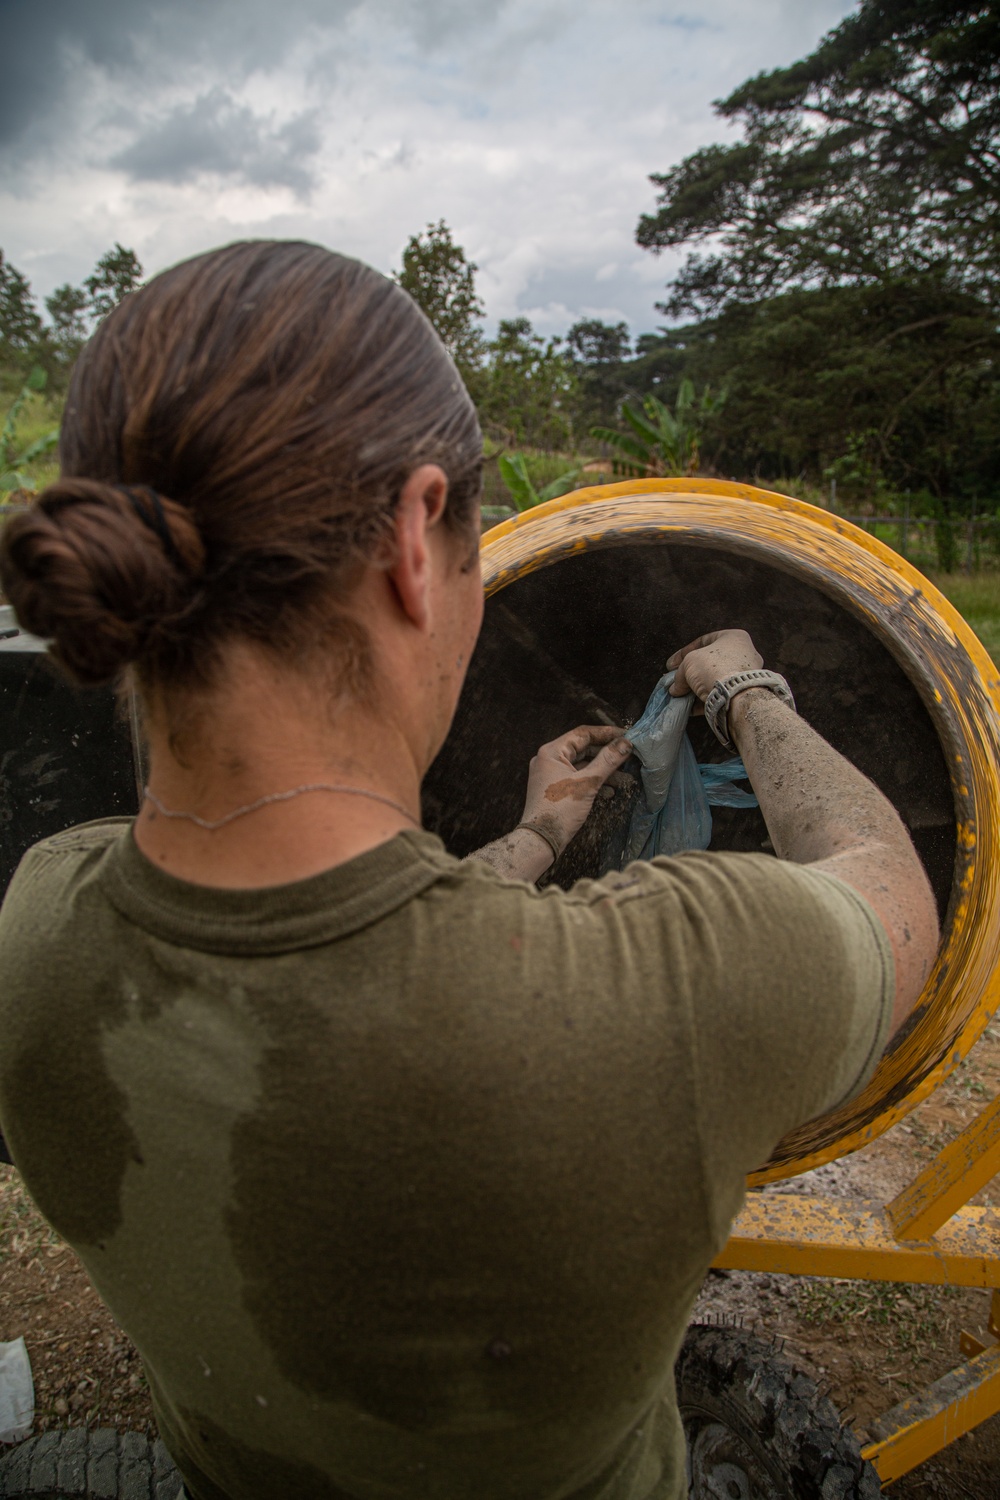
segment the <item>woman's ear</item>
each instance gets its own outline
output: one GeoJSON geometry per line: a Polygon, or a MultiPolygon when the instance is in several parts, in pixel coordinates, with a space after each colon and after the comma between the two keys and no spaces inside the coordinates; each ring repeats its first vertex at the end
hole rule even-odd
{"type": "Polygon", "coordinates": [[[394,558],[387,572],[405,614],[416,627],[425,629],[430,617],[431,556],[428,533],[442,520],[447,499],[448,481],[444,471],[436,464],[424,464],[413,471],[404,483],[394,515],[394,558]]]}

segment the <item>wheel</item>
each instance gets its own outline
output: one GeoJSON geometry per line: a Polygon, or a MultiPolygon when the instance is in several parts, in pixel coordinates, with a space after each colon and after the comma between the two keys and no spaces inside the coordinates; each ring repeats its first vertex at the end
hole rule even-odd
{"type": "Polygon", "coordinates": [[[842,1425],[834,1404],[774,1347],[738,1329],[695,1324],[689,1328],[676,1367],[677,1397],[687,1440],[689,1500],[877,1500],[881,1492],[877,1471],[862,1458],[853,1430],[842,1425]]]}
{"type": "Polygon", "coordinates": [[[139,1433],[120,1434],[113,1429],[71,1428],[48,1432],[22,1442],[0,1458],[0,1500],[86,1500],[180,1500],[182,1480],[161,1440],[151,1441],[139,1433]]]}

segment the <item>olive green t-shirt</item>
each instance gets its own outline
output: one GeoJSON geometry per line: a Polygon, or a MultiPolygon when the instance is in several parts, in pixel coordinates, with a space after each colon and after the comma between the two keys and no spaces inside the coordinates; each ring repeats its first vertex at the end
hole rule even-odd
{"type": "Polygon", "coordinates": [[[696,854],[638,865],[566,892],[504,880],[480,861],[457,862],[427,833],[407,833],[321,875],[276,889],[208,890],[164,875],[138,852],[125,820],[75,828],[34,847],[20,865],[0,914],[0,1123],[39,1208],[83,1258],[96,1288],[142,1353],[162,1434],[195,1500],[678,1500],[684,1486],[683,1440],[673,1396],[672,1367],[697,1290],[742,1201],[744,1179],[786,1131],[839,1102],[867,1077],[885,1041],[894,979],[883,928],[861,899],[836,880],[765,856],[696,854]]]}

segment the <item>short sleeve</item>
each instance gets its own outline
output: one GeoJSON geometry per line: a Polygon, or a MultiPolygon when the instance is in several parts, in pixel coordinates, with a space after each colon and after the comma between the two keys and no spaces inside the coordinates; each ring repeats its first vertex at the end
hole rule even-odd
{"type": "Polygon", "coordinates": [[[888,1042],[895,999],[895,966],[891,947],[884,926],[868,902],[849,884],[823,871],[807,868],[801,872],[811,881],[827,888],[816,894],[828,903],[831,919],[849,928],[852,921],[855,929],[852,946],[857,994],[861,1002],[853,1007],[846,1017],[851,1029],[839,1058],[845,1073],[852,1067],[852,1059],[865,1055],[861,1067],[841,1094],[822,1106],[823,1112],[835,1109],[861,1091],[870,1078],[888,1042]],[[866,995],[878,996],[875,1033],[871,1033],[872,1009],[863,1002],[866,995]]]}
{"type": "Polygon", "coordinates": [[[707,1180],[757,1168],[786,1132],[846,1101],[867,1082],[888,1040],[895,988],[893,956],[882,924],[864,899],[848,885],[825,873],[762,856],[684,858],[685,871],[698,888],[703,944],[688,970],[694,1067],[707,1180]]]}

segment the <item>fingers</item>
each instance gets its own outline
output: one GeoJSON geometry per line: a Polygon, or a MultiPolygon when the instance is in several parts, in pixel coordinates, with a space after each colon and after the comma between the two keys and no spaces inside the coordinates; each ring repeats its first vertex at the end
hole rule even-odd
{"type": "Polygon", "coordinates": [[[714,682],[738,672],[759,667],[763,662],[747,632],[735,628],[705,634],[670,657],[666,667],[675,669],[675,676],[669,690],[671,695],[679,697],[692,692],[702,700],[706,698],[714,682]]]}
{"type": "Polygon", "coordinates": [[[668,670],[679,668],[684,658],[693,651],[712,644],[725,632],[715,631],[701,636],[671,655],[665,663],[668,670]]]}
{"type": "Polygon", "coordinates": [[[623,763],[632,752],[632,747],[628,739],[618,738],[612,743],[605,746],[586,767],[587,781],[594,780],[597,786],[603,785],[614,772],[620,769],[623,763]]]}
{"type": "Polygon", "coordinates": [[[554,740],[540,747],[539,755],[562,760],[571,765],[589,751],[605,745],[622,736],[623,730],[619,727],[611,725],[597,725],[595,726],[579,726],[554,740]]]}
{"type": "Polygon", "coordinates": [[[678,697],[686,696],[690,694],[691,690],[687,682],[686,676],[681,665],[677,670],[676,675],[668,690],[668,695],[678,697]]]}
{"type": "Polygon", "coordinates": [[[531,762],[522,822],[541,822],[563,848],[573,838],[585,821],[596,797],[611,774],[621,767],[631,753],[631,745],[617,726],[602,725],[578,727],[541,748],[531,762]]]}

